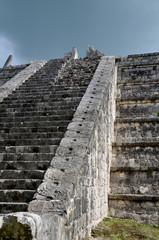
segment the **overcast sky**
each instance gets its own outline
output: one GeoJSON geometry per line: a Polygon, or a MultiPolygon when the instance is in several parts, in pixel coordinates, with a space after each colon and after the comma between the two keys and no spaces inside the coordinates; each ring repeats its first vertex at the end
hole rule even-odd
{"type": "Polygon", "coordinates": [[[159,52],[159,0],[26,0],[0,0],[0,66],[1,68],[9,54],[13,54],[13,59],[12,64],[19,64],[27,62],[31,60],[48,60],[52,58],[56,58],[63,57],[64,53],[70,51],[74,45],[77,47],[80,57],[84,57],[88,45],[92,45],[94,48],[98,49],[106,55],[118,55],[125,56],[129,54],[152,52],[159,52]]]}

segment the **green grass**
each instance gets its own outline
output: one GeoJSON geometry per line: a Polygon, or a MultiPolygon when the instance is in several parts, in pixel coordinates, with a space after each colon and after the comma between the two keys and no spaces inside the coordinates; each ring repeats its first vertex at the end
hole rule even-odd
{"type": "Polygon", "coordinates": [[[92,238],[89,239],[93,240],[91,239],[98,240],[98,239],[103,240],[150,240],[159,240],[159,227],[151,226],[147,224],[145,224],[139,223],[134,220],[125,219],[113,218],[105,218],[96,228],[92,230],[92,238]]]}

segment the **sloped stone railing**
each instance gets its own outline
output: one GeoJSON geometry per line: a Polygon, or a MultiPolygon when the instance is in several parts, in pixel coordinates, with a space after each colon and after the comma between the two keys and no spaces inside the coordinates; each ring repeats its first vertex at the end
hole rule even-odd
{"type": "Polygon", "coordinates": [[[14,76],[11,80],[7,82],[3,85],[0,88],[0,102],[2,102],[4,98],[5,98],[21,85],[38,70],[42,67],[43,67],[46,62],[47,61],[34,61],[30,63],[30,65],[20,72],[14,76]]]}
{"type": "Polygon", "coordinates": [[[67,131],[58,148],[49,168],[46,172],[43,183],[39,187],[35,196],[35,200],[29,204],[29,212],[37,214],[41,217],[42,226],[37,235],[37,239],[43,239],[47,240],[51,239],[64,240],[80,239],[89,235],[92,226],[96,224],[107,215],[108,209],[109,175],[109,171],[112,152],[113,130],[115,115],[116,69],[114,57],[103,57],[84,96],[83,97],[71,123],[68,126],[67,131]]]}

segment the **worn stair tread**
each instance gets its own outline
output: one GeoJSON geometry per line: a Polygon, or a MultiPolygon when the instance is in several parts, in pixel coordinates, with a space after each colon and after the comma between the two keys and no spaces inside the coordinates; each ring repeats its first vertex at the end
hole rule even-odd
{"type": "Polygon", "coordinates": [[[22,134],[29,133],[52,133],[65,132],[67,128],[67,126],[61,127],[63,126],[43,126],[41,127],[13,127],[10,129],[9,129],[6,127],[0,128],[0,132],[4,133],[2,134],[7,133],[7,134],[10,133],[15,133],[13,134],[19,133],[17,134],[24,133],[22,134]]]}
{"type": "Polygon", "coordinates": [[[65,116],[72,114],[73,116],[74,111],[72,110],[52,110],[51,108],[47,108],[42,111],[38,110],[39,111],[35,111],[33,108],[33,111],[26,111],[24,108],[23,111],[19,112],[20,111],[6,112],[1,112],[1,117],[7,117],[11,115],[12,116],[18,117],[25,116],[39,116],[37,115],[43,116],[47,116],[51,115],[51,116],[55,115],[59,116],[64,115],[62,116],[66,115],[65,116]]]}
{"type": "Polygon", "coordinates": [[[122,98],[123,97],[119,98],[116,98],[116,103],[119,104],[132,104],[138,102],[143,103],[147,102],[145,103],[150,102],[148,103],[153,102],[158,102],[159,100],[159,96],[150,96],[152,97],[147,96],[145,97],[136,97],[122,98]]]}
{"type": "Polygon", "coordinates": [[[0,146],[0,153],[54,153],[58,146],[59,145],[38,145],[30,146],[32,145],[27,145],[23,146],[21,145],[19,146],[0,146]]]}
{"type": "MultiPolygon", "coordinates": [[[[0,166],[6,166],[6,167],[13,163],[13,164],[17,165],[16,164],[20,167],[20,165],[24,163],[28,166],[30,162],[31,166],[35,165],[33,164],[38,164],[38,162],[40,162],[39,164],[40,166],[40,163],[50,162],[54,156],[56,154],[54,153],[0,153],[0,166]]],[[[30,170],[30,167],[29,168],[30,170]]]]}
{"type": "Polygon", "coordinates": [[[141,123],[139,122],[159,122],[159,118],[156,113],[156,117],[150,117],[152,116],[148,117],[142,117],[138,116],[140,117],[135,116],[134,118],[118,117],[116,118],[115,123],[126,123],[137,122],[141,123]]]}
{"type": "Polygon", "coordinates": [[[153,99],[147,99],[139,100],[141,99],[133,100],[125,100],[121,101],[121,99],[116,101],[117,107],[119,107],[123,105],[127,106],[126,107],[130,105],[131,107],[131,105],[142,104],[140,105],[144,104],[157,103],[159,103],[159,98],[155,98],[153,99]]]}
{"type": "Polygon", "coordinates": [[[18,106],[26,106],[28,104],[40,104],[50,103],[51,105],[64,104],[78,103],[82,97],[83,95],[84,94],[80,94],[79,97],[76,93],[76,96],[65,97],[57,98],[53,97],[55,98],[48,97],[47,99],[46,97],[44,98],[40,97],[38,98],[24,99],[25,98],[14,100],[6,99],[2,102],[0,106],[8,107],[17,105],[18,106]]]}
{"type": "Polygon", "coordinates": [[[27,211],[28,207],[28,203],[22,202],[0,202],[0,212],[6,214],[12,212],[18,212],[27,211]]]}
{"type": "Polygon", "coordinates": [[[23,122],[34,121],[32,122],[39,121],[60,121],[71,120],[73,116],[72,115],[71,113],[70,115],[68,114],[67,116],[63,115],[57,116],[54,115],[50,116],[51,115],[47,116],[34,116],[18,117],[14,117],[16,116],[10,117],[0,117],[0,122],[5,122],[3,121],[11,123],[12,121],[12,123],[15,122],[23,122]]]}
{"type": "Polygon", "coordinates": [[[0,105],[0,111],[5,112],[22,112],[26,111],[24,112],[30,111],[28,112],[35,111],[43,110],[54,111],[66,111],[67,108],[67,111],[71,111],[73,110],[75,111],[78,105],[79,104],[75,104],[69,105],[68,103],[66,108],[66,105],[61,105],[57,104],[56,106],[54,105],[50,106],[49,102],[46,106],[46,104],[35,104],[35,106],[28,105],[30,106],[26,107],[21,107],[21,108],[17,106],[17,105],[13,107],[14,106],[11,106],[7,108],[3,106],[2,108],[0,105]]]}
{"type": "Polygon", "coordinates": [[[118,78],[117,85],[118,88],[124,86],[137,86],[151,84],[149,85],[153,84],[157,84],[155,83],[159,84],[158,83],[159,78],[157,77],[153,79],[142,79],[134,81],[133,80],[128,82],[128,81],[119,80],[118,78]]]}
{"type": "Polygon", "coordinates": [[[57,120],[51,121],[51,120],[49,121],[34,121],[18,122],[10,122],[12,123],[4,122],[0,122],[0,129],[6,128],[19,127],[43,127],[47,126],[48,128],[48,126],[52,127],[57,126],[67,126],[70,122],[70,120],[57,120]]]}
{"type": "Polygon", "coordinates": [[[0,140],[10,139],[10,140],[27,139],[37,139],[41,138],[45,139],[48,138],[57,138],[55,139],[63,137],[64,133],[65,132],[43,132],[33,133],[27,132],[25,133],[1,133],[0,140]]]}
{"type": "Polygon", "coordinates": [[[4,146],[18,146],[23,145],[21,146],[26,146],[31,145],[29,146],[44,145],[59,145],[59,144],[61,140],[61,138],[52,138],[49,139],[45,138],[47,139],[41,138],[43,139],[22,139],[16,140],[18,139],[14,140],[15,139],[11,140],[0,140],[0,143],[1,147],[4,146]]]}
{"type": "Polygon", "coordinates": [[[159,171],[159,166],[141,166],[139,167],[135,166],[137,167],[127,166],[111,166],[110,169],[111,172],[115,172],[119,171],[120,172],[128,172],[135,171],[139,172],[154,171],[159,171]]]}
{"type": "Polygon", "coordinates": [[[36,191],[35,190],[31,190],[17,189],[9,190],[11,189],[7,190],[0,190],[0,201],[5,202],[5,201],[8,202],[30,202],[33,198],[34,195],[36,191]]]}
{"type": "Polygon", "coordinates": [[[39,90],[38,92],[34,92],[34,94],[31,92],[26,92],[26,94],[20,94],[18,95],[14,94],[13,96],[9,95],[8,97],[4,99],[4,102],[8,101],[16,101],[33,100],[45,100],[54,99],[56,102],[58,98],[61,101],[66,99],[67,98],[71,98],[75,99],[79,97],[84,94],[85,90],[81,90],[77,89],[79,90],[68,90],[61,92],[59,91],[58,93],[50,92],[50,94],[47,90],[46,92],[42,91],[43,95],[39,94],[39,90]]]}
{"type": "MultiPolygon", "coordinates": [[[[36,160],[32,161],[6,161],[6,160],[2,162],[0,162],[0,170],[27,170],[25,169],[30,170],[46,170],[50,164],[51,159],[50,161],[39,161],[36,156],[36,160]]],[[[53,156],[53,153],[51,158],[53,158],[54,154],[53,156]]]]}
{"type": "Polygon", "coordinates": [[[55,101],[57,102],[51,101],[45,101],[47,102],[42,101],[36,102],[38,101],[32,102],[34,101],[17,102],[11,103],[4,103],[0,105],[0,108],[2,112],[5,109],[18,109],[16,108],[25,109],[29,109],[40,107],[38,108],[45,106],[45,105],[51,107],[52,110],[58,108],[56,107],[63,109],[61,108],[65,108],[64,107],[69,109],[71,107],[78,105],[79,101],[80,103],[81,98],[75,101],[72,99],[68,99],[64,101],[55,101]]]}
{"type": "Polygon", "coordinates": [[[152,146],[158,146],[159,141],[152,141],[154,142],[146,141],[141,141],[143,142],[139,141],[137,142],[115,142],[112,144],[114,148],[115,147],[132,147],[139,146],[137,147],[152,146]]]}
{"type": "Polygon", "coordinates": [[[25,189],[29,190],[33,190],[35,191],[42,181],[41,179],[0,179],[0,190],[11,190],[16,189],[27,190],[25,189]]]}
{"type": "Polygon", "coordinates": [[[3,179],[9,178],[10,179],[29,179],[27,178],[32,179],[43,179],[44,175],[44,174],[46,170],[12,170],[8,169],[6,170],[1,170],[0,173],[0,178],[3,179]]]}
{"type": "Polygon", "coordinates": [[[133,194],[108,194],[109,201],[110,200],[121,200],[128,201],[126,200],[135,201],[144,201],[142,202],[149,201],[159,201],[159,195],[149,195],[133,194]]]}

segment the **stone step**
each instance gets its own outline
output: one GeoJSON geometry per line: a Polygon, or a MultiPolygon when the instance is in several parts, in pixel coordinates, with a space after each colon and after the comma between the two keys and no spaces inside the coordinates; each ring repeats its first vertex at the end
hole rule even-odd
{"type": "Polygon", "coordinates": [[[122,66],[126,66],[131,65],[133,66],[138,65],[142,66],[141,65],[149,64],[147,65],[154,65],[159,63],[159,53],[157,52],[153,53],[139,54],[128,55],[128,57],[121,58],[120,61],[120,65],[122,66]]]}
{"type": "Polygon", "coordinates": [[[128,168],[126,167],[143,168],[141,167],[150,168],[158,168],[159,164],[159,146],[153,146],[147,145],[149,146],[144,146],[122,147],[113,147],[113,155],[111,163],[111,166],[116,168],[116,167],[120,168],[121,167],[128,168]]]}
{"type": "Polygon", "coordinates": [[[15,190],[0,190],[0,198],[1,202],[24,202],[28,203],[32,200],[35,193],[35,190],[24,190],[19,189],[15,190]]]}
{"type": "Polygon", "coordinates": [[[28,112],[35,111],[41,111],[46,110],[46,112],[49,111],[55,112],[56,111],[63,111],[67,109],[67,111],[71,111],[72,113],[73,109],[75,111],[78,106],[78,104],[77,103],[69,104],[58,104],[54,105],[52,102],[52,104],[46,103],[48,104],[37,103],[33,105],[29,104],[24,104],[20,106],[16,105],[12,105],[6,106],[7,107],[1,105],[0,107],[0,111],[3,112],[11,113],[14,112],[25,112],[30,111],[28,112]]]}
{"type": "Polygon", "coordinates": [[[16,91],[15,89],[15,93],[20,94],[24,92],[27,93],[27,92],[30,93],[30,92],[33,93],[31,92],[35,93],[33,92],[38,93],[38,92],[41,93],[47,92],[49,93],[51,92],[52,94],[55,90],[55,86],[52,84],[48,84],[43,86],[39,85],[39,83],[34,84],[34,87],[32,83],[29,84],[31,85],[24,85],[24,84],[20,86],[16,91]]]}
{"type": "Polygon", "coordinates": [[[27,170],[25,169],[30,170],[41,170],[45,171],[48,167],[50,164],[50,163],[49,159],[45,159],[45,161],[36,160],[32,161],[26,160],[28,161],[18,161],[20,160],[14,161],[6,161],[6,160],[2,162],[0,162],[0,169],[3,170],[27,170]]]}
{"type": "Polygon", "coordinates": [[[54,153],[56,150],[57,147],[55,145],[53,150],[51,151],[55,150],[51,153],[16,153],[0,153],[0,166],[6,166],[3,168],[9,168],[10,164],[14,164],[14,165],[19,167],[20,170],[21,165],[23,168],[24,164],[30,169],[31,168],[36,164],[38,165],[39,160],[41,165],[43,161],[44,163],[48,161],[50,162],[54,156],[54,153]],[[35,164],[34,162],[35,160],[35,164]]]}
{"type": "Polygon", "coordinates": [[[19,139],[8,140],[10,139],[6,140],[0,140],[0,145],[3,146],[21,146],[19,145],[25,146],[29,145],[33,146],[38,145],[59,145],[59,144],[61,140],[61,138],[44,139],[43,138],[41,139],[21,139],[17,140],[19,139]]]}
{"type": "Polygon", "coordinates": [[[1,170],[0,175],[0,179],[43,179],[44,173],[46,171],[42,170],[1,170]]]}
{"type": "Polygon", "coordinates": [[[58,98],[62,97],[63,98],[73,96],[76,94],[77,94],[77,96],[84,93],[86,89],[86,87],[82,88],[81,86],[81,88],[69,89],[64,90],[54,89],[53,90],[49,92],[48,90],[44,91],[45,90],[38,91],[32,90],[28,91],[24,91],[20,90],[19,89],[12,94],[7,97],[7,99],[11,99],[12,100],[23,97],[24,98],[28,99],[29,98],[34,98],[35,96],[37,97],[41,97],[46,98],[44,97],[53,98],[58,98]]]}
{"type": "Polygon", "coordinates": [[[9,104],[8,105],[12,103],[15,104],[32,103],[43,103],[52,102],[56,104],[61,102],[62,103],[73,102],[73,101],[75,102],[80,101],[80,100],[83,95],[83,93],[74,93],[76,94],[65,95],[64,97],[64,94],[60,96],[61,95],[55,96],[57,95],[49,95],[49,94],[45,96],[32,96],[25,98],[22,96],[18,98],[5,98],[3,101],[3,105],[9,104]]]}
{"type": "MultiPolygon", "coordinates": [[[[75,77],[74,75],[73,80],[72,82],[71,80],[72,76],[70,76],[70,78],[65,79],[64,77],[61,82],[61,79],[55,82],[54,80],[54,76],[53,78],[49,76],[45,76],[41,78],[42,79],[45,81],[43,82],[40,80],[40,75],[39,77],[38,75],[36,79],[32,79],[32,78],[28,81],[23,84],[23,85],[19,88],[25,90],[27,89],[31,89],[32,85],[35,90],[35,86],[36,88],[37,89],[51,89],[58,88],[60,86],[65,85],[65,87],[66,89],[71,88],[77,88],[89,86],[88,85],[91,80],[91,77],[89,77],[85,76],[85,77],[81,79],[80,76],[75,77]]],[[[92,76],[93,78],[93,75],[92,76]]]]}
{"type": "Polygon", "coordinates": [[[11,112],[10,111],[6,112],[1,112],[0,116],[3,117],[12,117],[10,116],[18,117],[37,116],[55,116],[60,117],[61,115],[64,116],[68,116],[72,115],[73,117],[74,111],[75,110],[53,110],[50,108],[46,109],[45,111],[45,109],[42,111],[25,111],[25,109],[22,109],[24,110],[20,112],[19,110],[11,112]]]}
{"type": "Polygon", "coordinates": [[[90,82],[93,76],[94,75],[87,77],[88,76],[84,76],[81,80],[81,77],[79,76],[75,77],[75,76],[71,76],[68,78],[63,78],[61,82],[61,79],[55,82],[54,80],[54,76],[53,78],[49,76],[46,79],[45,75],[42,79],[44,79],[45,83],[38,83],[38,80],[40,76],[38,76],[36,80],[30,79],[32,81],[25,82],[24,85],[22,85],[21,89],[30,89],[33,85],[33,88],[42,89],[46,89],[48,88],[49,90],[53,88],[56,88],[62,85],[64,85],[67,87],[65,88],[82,87],[87,87],[90,82]],[[73,81],[71,78],[73,77],[73,81]],[[48,83],[47,81],[48,79],[48,83]]]}
{"type": "Polygon", "coordinates": [[[141,122],[148,123],[155,122],[159,122],[159,118],[158,116],[156,117],[142,117],[138,116],[140,117],[135,116],[137,117],[132,119],[130,118],[124,118],[126,117],[122,118],[118,118],[118,116],[115,121],[115,124],[128,123],[143,123],[141,122]]]}
{"type": "Polygon", "coordinates": [[[123,147],[121,148],[126,147],[147,147],[145,146],[150,147],[157,147],[158,145],[158,139],[157,141],[153,141],[153,142],[148,140],[147,138],[147,141],[138,141],[134,142],[136,141],[132,142],[133,141],[127,142],[115,142],[112,144],[113,148],[116,147],[116,148],[119,147],[123,147]]]}
{"type": "Polygon", "coordinates": [[[0,190],[8,189],[6,190],[18,189],[25,190],[25,189],[29,190],[33,190],[35,191],[41,183],[42,181],[38,179],[0,179],[0,190]]]}
{"type": "Polygon", "coordinates": [[[150,79],[155,80],[159,77],[159,66],[158,68],[155,66],[149,65],[147,66],[142,66],[137,68],[122,68],[121,71],[121,75],[120,79],[117,80],[120,82],[135,82],[140,80],[140,81],[144,80],[145,81],[149,81],[150,79]]]}
{"type": "Polygon", "coordinates": [[[24,126],[11,127],[10,129],[7,127],[1,127],[0,130],[1,133],[14,133],[18,134],[23,133],[50,133],[48,132],[52,133],[65,132],[67,128],[67,124],[66,126],[45,126],[39,127],[41,126],[33,127],[22,127],[24,126]]]}
{"type": "Polygon", "coordinates": [[[155,78],[149,79],[136,80],[134,83],[134,81],[124,82],[125,81],[121,82],[119,78],[118,80],[117,85],[118,90],[119,89],[121,88],[119,87],[126,86],[124,87],[129,86],[133,86],[131,87],[136,86],[148,85],[157,84],[158,86],[158,82],[159,78],[156,76],[155,78]]]}
{"type": "Polygon", "coordinates": [[[148,201],[157,202],[159,201],[159,195],[148,195],[132,194],[109,194],[108,196],[109,200],[116,200],[133,201],[144,202],[148,201]]]}
{"type": "Polygon", "coordinates": [[[138,221],[145,222],[152,225],[158,226],[158,222],[159,206],[158,204],[159,200],[159,195],[150,195],[130,194],[110,194],[109,197],[109,214],[114,217],[123,218],[128,218],[135,219],[138,221]]]}
{"type": "Polygon", "coordinates": [[[120,123],[116,124],[115,133],[116,131],[116,143],[129,143],[146,142],[158,142],[159,140],[159,135],[158,137],[159,129],[159,121],[157,122],[139,122],[120,123]]]}
{"type": "Polygon", "coordinates": [[[138,85],[122,86],[118,87],[119,97],[118,95],[117,101],[134,100],[152,100],[159,99],[159,81],[158,83],[152,84],[138,85]]]}
{"type": "Polygon", "coordinates": [[[51,115],[45,116],[33,116],[19,117],[15,116],[9,117],[1,117],[0,115],[0,122],[10,122],[8,123],[15,122],[25,122],[34,121],[32,122],[38,121],[36,122],[43,121],[58,121],[63,120],[61,121],[66,120],[72,120],[73,115],[68,113],[68,115],[63,115],[57,116],[59,115],[55,115],[49,116],[51,115]]]}
{"type": "Polygon", "coordinates": [[[70,120],[65,120],[57,121],[59,120],[55,121],[57,120],[53,121],[42,121],[36,122],[36,121],[20,122],[0,122],[0,129],[4,128],[21,127],[38,128],[47,126],[48,127],[53,127],[57,126],[58,127],[62,127],[67,126],[70,122],[70,120]]]}
{"type": "Polygon", "coordinates": [[[155,172],[159,171],[159,166],[111,166],[110,168],[110,172],[114,173],[115,172],[124,172],[122,173],[127,172],[148,172],[157,171],[155,172]]]}
{"type": "Polygon", "coordinates": [[[110,181],[110,185],[111,193],[114,194],[128,194],[155,195],[155,194],[159,195],[159,166],[155,169],[151,168],[147,169],[143,167],[141,168],[135,168],[129,167],[131,168],[126,168],[122,167],[124,168],[111,168],[110,181]]]}
{"type": "Polygon", "coordinates": [[[27,211],[28,207],[28,204],[23,202],[16,202],[18,203],[14,202],[15,203],[11,202],[0,202],[0,212],[4,214],[10,213],[13,212],[20,212],[27,211]]]}
{"type": "Polygon", "coordinates": [[[0,141],[3,140],[7,140],[7,139],[11,140],[30,139],[40,139],[38,138],[42,139],[57,138],[62,138],[64,136],[64,132],[45,132],[39,133],[41,132],[35,133],[25,132],[27,133],[0,133],[0,141]]]}
{"type": "Polygon", "coordinates": [[[21,154],[26,153],[55,153],[56,149],[57,149],[58,145],[35,145],[33,146],[29,145],[24,146],[20,145],[21,146],[0,146],[0,153],[17,153],[21,154]]]}
{"type": "Polygon", "coordinates": [[[24,93],[25,93],[26,95],[28,90],[28,94],[33,93],[37,93],[37,94],[42,92],[46,93],[48,92],[50,93],[55,92],[55,94],[58,94],[58,92],[63,93],[74,91],[84,91],[86,90],[86,86],[68,86],[60,85],[56,85],[52,82],[49,82],[49,85],[45,86],[45,88],[41,89],[40,90],[39,80],[35,81],[37,80],[29,81],[31,80],[27,81],[28,84],[28,82],[32,85],[34,83],[36,83],[37,86],[39,91],[38,92],[36,88],[34,88],[30,87],[30,89],[26,85],[24,88],[24,85],[19,86],[19,88],[13,92],[11,94],[12,97],[14,94],[15,93],[18,97],[19,93],[20,95],[24,93]],[[51,90],[50,92],[47,90],[51,90]],[[46,92],[45,90],[46,88],[46,92]]]}
{"type": "Polygon", "coordinates": [[[73,99],[69,99],[65,101],[61,100],[63,101],[56,101],[56,102],[49,100],[51,101],[41,101],[37,102],[35,99],[35,102],[31,101],[26,102],[20,101],[16,103],[17,102],[2,102],[0,106],[0,109],[13,108],[23,108],[36,107],[36,108],[41,106],[43,107],[44,105],[54,108],[59,107],[57,108],[61,107],[59,108],[64,108],[64,107],[69,109],[70,106],[75,106],[76,108],[79,103],[81,99],[82,98],[77,98],[79,99],[75,99],[75,102],[73,99]]]}
{"type": "Polygon", "coordinates": [[[138,117],[143,118],[154,118],[158,117],[159,107],[159,102],[143,102],[145,103],[141,103],[121,104],[117,105],[116,113],[116,117],[119,118],[127,118],[134,119],[138,117]]]}
{"type": "MultiPolygon", "coordinates": [[[[51,95],[53,91],[58,94],[58,92],[61,93],[63,93],[75,91],[80,91],[84,92],[86,89],[86,87],[84,86],[71,86],[55,85],[55,84],[51,82],[49,87],[49,89],[51,85],[51,89],[50,93],[48,90],[48,87],[46,87],[46,92],[45,89],[42,89],[38,91],[37,92],[36,88],[29,87],[31,88],[26,90],[27,85],[25,88],[24,85],[19,86],[19,88],[18,89],[13,91],[10,96],[14,96],[14,93],[16,96],[20,96],[23,92],[24,94],[25,92],[26,96],[28,91],[28,94],[33,93],[33,94],[36,93],[38,94],[39,91],[39,93],[43,92],[44,94],[51,93],[51,95]]],[[[39,80],[33,80],[32,83],[29,79],[27,82],[27,84],[29,80],[31,84],[31,85],[36,82],[37,88],[39,84],[39,80]]]]}
{"type": "Polygon", "coordinates": [[[75,99],[69,99],[53,101],[51,100],[47,101],[43,101],[43,100],[38,102],[35,100],[36,101],[29,100],[31,101],[23,101],[11,102],[7,102],[9,103],[3,102],[0,106],[0,110],[1,108],[3,112],[3,109],[10,108],[31,108],[29,107],[33,108],[42,107],[46,104],[46,108],[48,106],[54,108],[64,108],[64,107],[69,109],[69,108],[73,106],[77,107],[81,99],[82,98],[79,98],[75,99]]]}

